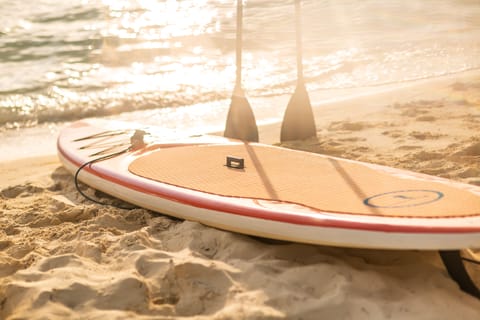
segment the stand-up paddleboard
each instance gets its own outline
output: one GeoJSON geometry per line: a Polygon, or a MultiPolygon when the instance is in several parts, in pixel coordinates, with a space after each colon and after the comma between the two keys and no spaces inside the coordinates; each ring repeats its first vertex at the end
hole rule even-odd
{"type": "Polygon", "coordinates": [[[91,162],[78,173],[79,180],[96,189],[136,205],[169,215],[236,232],[268,238],[316,244],[352,247],[392,249],[429,249],[448,250],[480,247],[480,188],[435,177],[382,166],[255,143],[246,143],[215,136],[203,136],[173,140],[162,137],[161,129],[103,120],[87,120],[76,122],[62,130],[58,139],[58,152],[61,162],[74,174],[84,163],[91,162]],[[145,141],[137,140],[145,133],[145,141]],[[90,162],[103,157],[102,161],[90,162]]]}

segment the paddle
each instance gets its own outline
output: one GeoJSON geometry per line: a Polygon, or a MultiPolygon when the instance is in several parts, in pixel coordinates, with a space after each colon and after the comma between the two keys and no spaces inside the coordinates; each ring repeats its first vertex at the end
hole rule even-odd
{"type": "Polygon", "coordinates": [[[242,46],[242,31],[243,9],[242,0],[237,0],[237,19],[236,42],[236,81],[231,101],[230,108],[228,112],[224,136],[230,138],[238,139],[246,141],[258,142],[258,131],[254,115],[250,105],[242,89],[241,78],[242,46]]]}
{"type": "Polygon", "coordinates": [[[300,0],[295,0],[296,34],[297,75],[297,86],[287,106],[284,116],[281,128],[281,141],[302,140],[317,136],[316,135],[316,128],[312,109],[310,101],[304,82],[303,72],[302,53],[301,17],[301,7],[300,0]]]}

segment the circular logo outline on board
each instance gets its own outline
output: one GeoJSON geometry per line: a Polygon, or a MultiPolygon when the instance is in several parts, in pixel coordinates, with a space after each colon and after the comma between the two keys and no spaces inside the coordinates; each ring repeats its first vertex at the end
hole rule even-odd
{"type": "Polygon", "coordinates": [[[401,190],[388,192],[374,195],[363,200],[363,203],[368,206],[375,208],[400,208],[413,207],[432,203],[438,201],[444,197],[444,195],[442,192],[434,190],[418,189],[411,189],[409,190],[401,190]],[[430,194],[428,195],[434,194],[436,198],[429,198],[422,202],[415,203],[411,204],[387,205],[377,205],[371,202],[373,201],[371,200],[378,199],[383,197],[387,198],[389,197],[393,198],[394,197],[403,198],[406,200],[417,200],[421,198],[411,198],[405,194],[412,192],[422,193],[425,194],[430,194]]]}

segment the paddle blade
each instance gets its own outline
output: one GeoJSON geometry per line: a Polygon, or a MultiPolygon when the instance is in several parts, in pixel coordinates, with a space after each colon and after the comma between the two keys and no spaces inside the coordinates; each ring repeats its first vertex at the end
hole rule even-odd
{"type": "Polygon", "coordinates": [[[258,132],[257,125],[255,121],[255,117],[248,101],[243,95],[236,95],[234,94],[228,111],[227,120],[225,127],[225,131],[223,135],[228,138],[243,140],[243,141],[258,142],[258,132]]]}
{"type": "Polygon", "coordinates": [[[258,142],[259,140],[258,131],[254,115],[250,105],[248,101],[244,95],[237,95],[233,94],[230,107],[227,117],[226,125],[224,133],[225,137],[252,142],[258,142]]]}
{"type": "Polygon", "coordinates": [[[316,128],[312,109],[309,97],[305,86],[301,81],[297,86],[295,91],[290,100],[287,106],[281,128],[281,136],[280,138],[281,142],[296,140],[304,140],[309,138],[316,137],[316,128]]]}

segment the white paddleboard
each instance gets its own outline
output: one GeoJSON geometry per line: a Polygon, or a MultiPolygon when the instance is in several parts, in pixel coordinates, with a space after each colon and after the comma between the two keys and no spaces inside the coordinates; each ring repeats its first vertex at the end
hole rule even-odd
{"type": "Polygon", "coordinates": [[[106,156],[116,154],[112,157],[86,165],[78,174],[79,181],[120,199],[151,210],[180,218],[197,221],[210,226],[241,233],[268,238],[315,244],[363,248],[448,250],[480,247],[480,188],[440,178],[377,165],[255,143],[246,143],[215,136],[205,136],[176,139],[167,138],[162,130],[158,128],[105,120],[81,120],[63,129],[58,137],[58,155],[65,167],[74,174],[85,163],[106,156]],[[146,131],[145,144],[130,148],[136,130],[146,131]]]}

